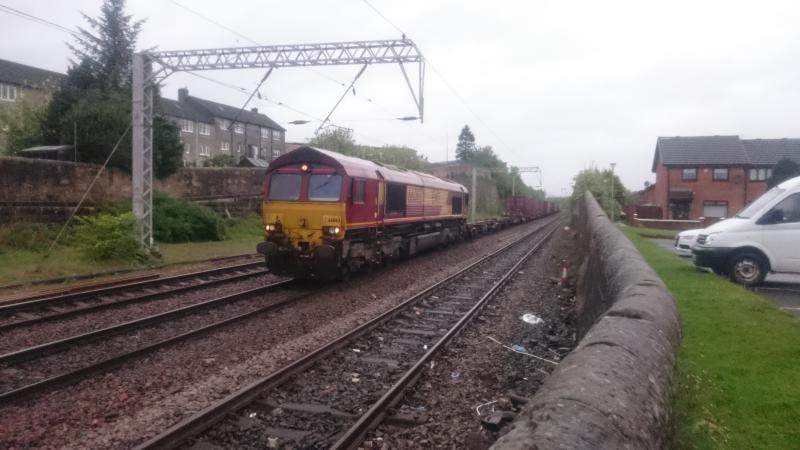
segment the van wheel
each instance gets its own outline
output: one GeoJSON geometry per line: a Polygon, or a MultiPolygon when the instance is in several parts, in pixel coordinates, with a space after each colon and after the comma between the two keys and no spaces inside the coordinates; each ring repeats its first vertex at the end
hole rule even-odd
{"type": "Polygon", "coordinates": [[[729,272],[729,276],[731,280],[747,287],[752,287],[760,285],[763,281],[767,273],[767,265],[763,258],[755,254],[749,253],[736,254],[731,261],[729,272]]]}

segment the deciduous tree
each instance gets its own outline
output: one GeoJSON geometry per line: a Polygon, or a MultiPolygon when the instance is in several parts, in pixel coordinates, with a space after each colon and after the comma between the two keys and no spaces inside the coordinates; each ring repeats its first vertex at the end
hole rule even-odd
{"type": "Polygon", "coordinates": [[[773,167],[771,176],[767,181],[767,186],[770,188],[775,186],[786,180],[800,175],[800,165],[793,160],[787,158],[783,158],[776,163],[773,167]]]}

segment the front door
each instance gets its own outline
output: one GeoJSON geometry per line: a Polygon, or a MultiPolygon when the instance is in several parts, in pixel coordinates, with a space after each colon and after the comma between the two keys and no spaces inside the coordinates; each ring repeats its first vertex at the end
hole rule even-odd
{"type": "Polygon", "coordinates": [[[800,192],[789,196],[773,207],[764,217],[763,234],[765,246],[774,258],[772,270],[778,272],[793,272],[800,273],[800,192]]]}

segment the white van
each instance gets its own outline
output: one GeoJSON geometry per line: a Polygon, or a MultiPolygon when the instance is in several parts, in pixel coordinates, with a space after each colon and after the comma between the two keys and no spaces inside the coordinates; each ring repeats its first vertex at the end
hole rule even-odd
{"type": "Polygon", "coordinates": [[[786,181],[768,191],[742,210],[734,217],[721,221],[703,230],[692,250],[695,266],[711,268],[716,273],[729,276],[732,280],[747,286],[756,286],[762,282],[767,273],[800,273],[800,176],[786,181]]]}

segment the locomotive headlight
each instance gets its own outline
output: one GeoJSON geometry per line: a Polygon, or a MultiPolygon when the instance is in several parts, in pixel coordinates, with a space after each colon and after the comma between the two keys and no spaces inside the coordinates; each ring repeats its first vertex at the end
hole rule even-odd
{"type": "Polygon", "coordinates": [[[310,168],[311,167],[307,164],[302,164],[301,167],[300,166],[302,172],[308,172],[310,168]]]}
{"type": "Polygon", "coordinates": [[[328,227],[322,227],[324,228],[323,230],[325,234],[333,235],[337,235],[341,231],[340,227],[330,226],[326,226],[328,227]]]}
{"type": "Polygon", "coordinates": [[[265,231],[270,232],[275,231],[275,225],[273,224],[266,224],[265,227],[265,231]]]}

